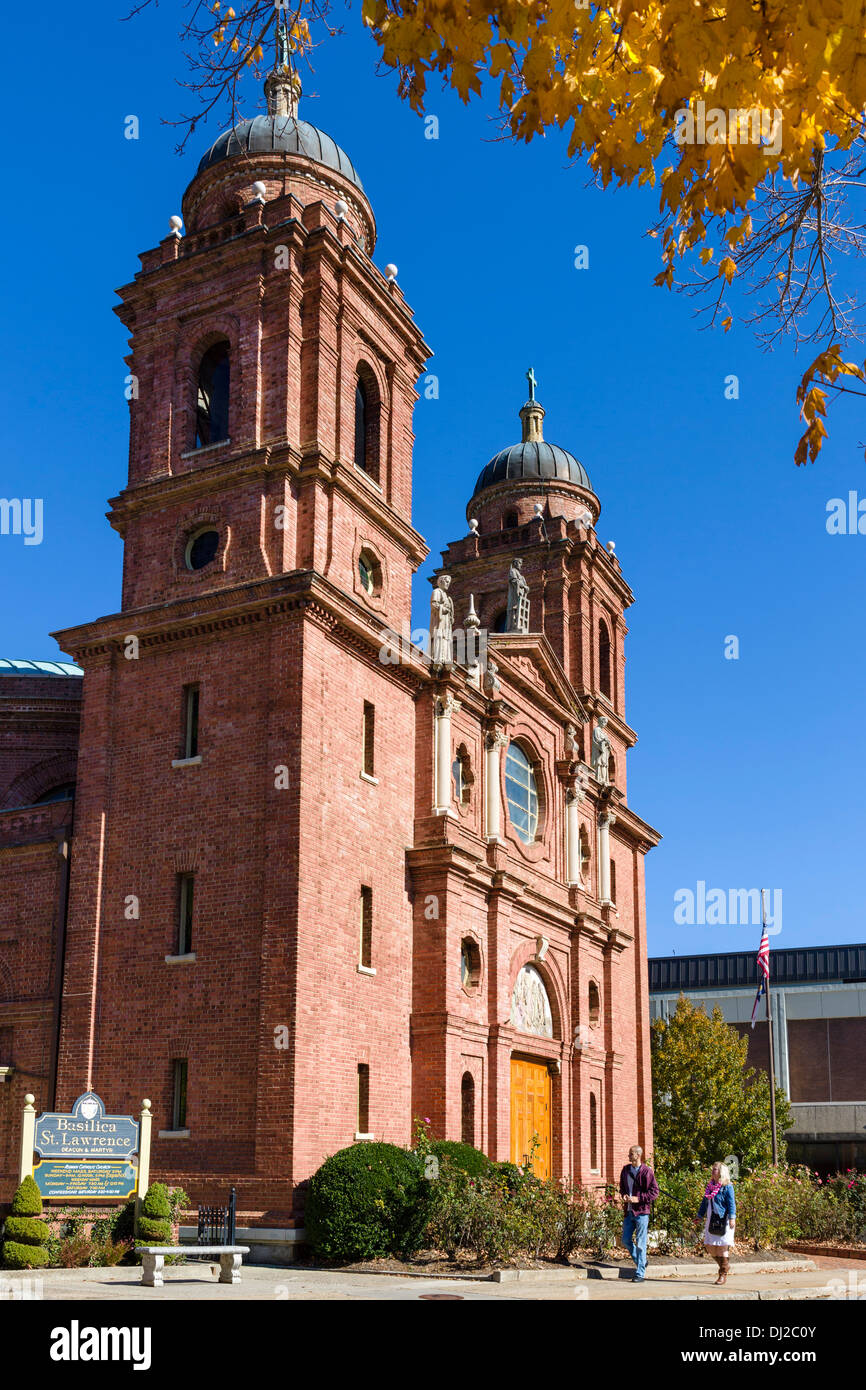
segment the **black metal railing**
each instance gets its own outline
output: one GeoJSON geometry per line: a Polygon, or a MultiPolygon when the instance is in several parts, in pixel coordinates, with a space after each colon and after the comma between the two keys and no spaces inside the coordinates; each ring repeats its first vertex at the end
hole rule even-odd
{"type": "Polygon", "coordinates": [[[236,1216],[236,1189],[232,1186],[228,1204],[224,1206],[212,1205],[198,1206],[198,1226],[197,1245],[235,1245],[236,1216]]]}

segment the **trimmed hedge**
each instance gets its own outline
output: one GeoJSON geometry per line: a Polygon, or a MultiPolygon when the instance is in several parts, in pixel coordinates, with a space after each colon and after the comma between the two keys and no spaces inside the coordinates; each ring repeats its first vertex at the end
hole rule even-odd
{"type": "Polygon", "coordinates": [[[142,1204],[141,1211],[144,1216],[153,1219],[171,1220],[171,1210],[169,1199],[168,1190],[164,1184],[155,1181],[149,1186],[142,1204]]]}
{"type": "Polygon", "coordinates": [[[339,1151],[327,1159],[311,1179],[305,1212],[306,1237],[317,1255],[331,1260],[354,1261],[390,1255],[409,1256],[420,1247],[428,1217],[430,1185],[424,1178],[423,1164],[416,1153],[388,1143],[364,1141],[339,1151]]]}
{"type": "Polygon", "coordinates": [[[153,1219],[140,1216],[138,1224],[137,1237],[140,1243],[160,1245],[173,1245],[171,1222],[167,1220],[153,1219]]]}
{"type": "Polygon", "coordinates": [[[496,1165],[481,1151],[468,1144],[456,1141],[438,1140],[432,1143],[431,1151],[437,1158],[446,1160],[470,1177],[479,1177],[490,1174],[496,1165]]]}
{"type": "Polygon", "coordinates": [[[45,1222],[38,1218],[32,1217],[9,1216],[6,1220],[4,1230],[4,1240],[26,1244],[39,1245],[45,1244],[49,1235],[45,1222]]]}
{"type": "Polygon", "coordinates": [[[42,1215],[43,1211],[42,1197],[34,1178],[29,1174],[22,1181],[14,1195],[11,1207],[12,1216],[29,1217],[37,1217],[42,1215]]]}
{"type": "Polygon", "coordinates": [[[4,1240],[3,1247],[3,1266],[8,1269],[29,1269],[45,1267],[49,1262],[49,1250],[43,1245],[22,1244],[17,1242],[4,1240]]]}
{"type": "Polygon", "coordinates": [[[142,1202],[136,1235],[139,1242],[149,1244],[170,1245],[174,1244],[171,1219],[171,1211],[168,1190],[164,1184],[155,1181],[149,1187],[142,1202]]]}
{"type": "Polygon", "coordinates": [[[33,1177],[28,1175],[20,1184],[14,1195],[11,1207],[11,1215],[5,1220],[2,1253],[2,1261],[5,1268],[22,1269],[44,1267],[49,1263],[49,1252],[46,1247],[51,1237],[47,1223],[40,1219],[43,1208],[41,1195],[33,1177]]]}

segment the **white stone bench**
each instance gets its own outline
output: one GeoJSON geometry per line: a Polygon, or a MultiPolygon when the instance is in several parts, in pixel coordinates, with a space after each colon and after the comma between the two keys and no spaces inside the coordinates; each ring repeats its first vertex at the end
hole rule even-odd
{"type": "Polygon", "coordinates": [[[243,1254],[249,1254],[250,1247],[237,1245],[189,1246],[168,1246],[136,1245],[136,1254],[142,1255],[142,1285],[160,1288],[164,1286],[164,1261],[166,1256],[189,1255],[218,1256],[220,1265],[219,1283],[239,1284],[243,1254]]]}

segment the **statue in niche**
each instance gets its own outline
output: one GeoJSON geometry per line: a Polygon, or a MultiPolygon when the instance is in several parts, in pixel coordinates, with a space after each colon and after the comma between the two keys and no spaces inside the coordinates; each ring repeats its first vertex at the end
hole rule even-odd
{"type": "Polygon", "coordinates": [[[439,666],[451,665],[453,661],[453,638],[454,604],[448,591],[451,583],[451,575],[443,574],[437,578],[431,599],[431,662],[434,667],[439,666]]]}
{"type": "Polygon", "coordinates": [[[566,726],[565,739],[565,747],[566,755],[572,762],[580,760],[580,749],[578,741],[577,729],[574,724],[570,723],[566,726]]]}
{"type": "Polygon", "coordinates": [[[512,995],[510,1018],[511,1024],[522,1032],[548,1037],[553,1037],[552,1017],[548,995],[542,977],[532,965],[526,965],[519,972],[512,995]]]}
{"type": "Polygon", "coordinates": [[[506,632],[529,633],[529,584],[523,572],[523,560],[519,557],[512,560],[509,573],[507,619],[506,632]]]}
{"type": "Polygon", "coordinates": [[[593,770],[599,783],[604,786],[609,785],[609,771],[611,751],[611,746],[609,738],[605,731],[608,720],[606,716],[600,716],[593,734],[592,745],[592,760],[593,770]]]}

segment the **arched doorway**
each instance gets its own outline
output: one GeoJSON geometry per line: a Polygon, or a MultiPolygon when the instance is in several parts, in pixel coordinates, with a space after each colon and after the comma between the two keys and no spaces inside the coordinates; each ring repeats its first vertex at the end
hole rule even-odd
{"type": "MultiPolygon", "coordinates": [[[[547,1179],[551,1174],[551,1077],[547,1063],[522,1053],[515,1053],[511,1059],[511,1161],[522,1166],[532,1157],[533,1169],[536,1176],[547,1179]]],[[[553,1038],[552,1016],[548,994],[539,971],[533,965],[525,965],[518,974],[512,994],[510,1023],[522,1033],[553,1038]]]]}

